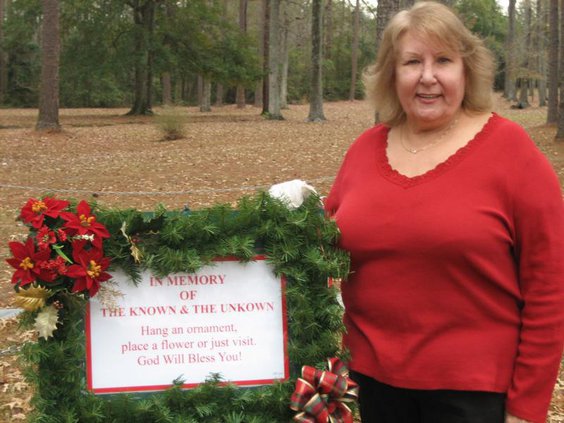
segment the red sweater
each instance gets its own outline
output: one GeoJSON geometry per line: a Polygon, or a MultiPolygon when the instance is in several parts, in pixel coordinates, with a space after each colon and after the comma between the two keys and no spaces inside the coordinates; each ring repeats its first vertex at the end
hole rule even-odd
{"type": "Polygon", "coordinates": [[[380,125],[364,132],[349,149],[325,204],[328,212],[334,216],[342,234],[339,244],[351,254],[352,272],[342,286],[347,333],[344,340],[351,353],[350,368],[387,384],[411,389],[444,389],[507,392],[507,412],[534,422],[544,422],[559,366],[564,336],[564,211],[559,182],[551,166],[520,126],[494,114],[480,133],[446,161],[424,175],[408,178],[390,168],[386,154],[388,128],[380,125]]]}

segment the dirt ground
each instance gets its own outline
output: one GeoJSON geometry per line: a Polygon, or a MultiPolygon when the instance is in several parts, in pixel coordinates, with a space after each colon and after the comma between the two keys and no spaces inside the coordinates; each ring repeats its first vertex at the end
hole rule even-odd
{"type": "MultiPolygon", "coordinates": [[[[173,141],[162,141],[163,135],[154,117],[134,117],[124,116],[128,109],[61,109],[60,119],[64,132],[51,134],[33,132],[37,110],[0,109],[0,258],[0,309],[13,306],[11,271],[4,260],[8,255],[7,242],[11,239],[23,239],[27,233],[26,228],[14,220],[29,197],[52,193],[61,198],[96,200],[102,205],[121,208],[132,207],[142,210],[152,210],[160,203],[171,209],[187,207],[197,209],[220,203],[234,203],[241,197],[282,181],[298,178],[307,181],[322,194],[327,193],[346,149],[361,132],[372,125],[373,114],[364,102],[325,103],[324,109],[328,121],[323,123],[307,123],[308,105],[295,105],[283,111],[284,121],[267,121],[260,117],[260,110],[250,106],[242,110],[227,105],[202,114],[195,108],[179,108],[185,122],[186,138],[173,141]]],[[[13,355],[5,352],[9,348],[15,348],[32,334],[18,332],[15,319],[0,319],[0,422],[23,420],[28,409],[29,388],[22,379],[13,355]]],[[[564,184],[564,143],[558,144],[553,140],[556,129],[545,125],[546,108],[533,107],[525,110],[512,110],[507,103],[499,99],[496,111],[522,124],[551,161],[564,184]]],[[[564,383],[558,383],[549,423],[564,422],[564,383]]]]}

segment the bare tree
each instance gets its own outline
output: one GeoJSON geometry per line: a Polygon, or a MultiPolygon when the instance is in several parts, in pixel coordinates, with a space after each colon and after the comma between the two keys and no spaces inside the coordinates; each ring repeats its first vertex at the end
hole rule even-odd
{"type": "Polygon", "coordinates": [[[559,13],[558,0],[550,0],[549,27],[549,38],[550,36],[548,55],[548,103],[547,124],[556,124],[558,120],[558,82],[559,65],[558,61],[559,51],[559,13]]]}
{"type": "Polygon", "coordinates": [[[36,125],[36,130],[60,130],[59,117],[59,72],[60,50],[59,13],[59,0],[42,0],[42,5],[43,19],[41,33],[41,70],[39,100],[39,113],[36,125]]]}
{"type": "Polygon", "coordinates": [[[312,0],[312,30],[311,34],[312,40],[312,63],[310,93],[310,102],[309,115],[307,120],[311,122],[318,122],[326,120],[323,110],[322,66],[323,54],[322,50],[323,30],[323,20],[322,13],[323,9],[322,0],[312,0]]]}

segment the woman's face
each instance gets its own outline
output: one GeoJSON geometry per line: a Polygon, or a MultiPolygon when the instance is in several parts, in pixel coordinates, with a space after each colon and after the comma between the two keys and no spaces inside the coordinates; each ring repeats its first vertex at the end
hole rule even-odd
{"type": "Polygon", "coordinates": [[[432,130],[448,124],[454,119],[457,113],[461,108],[465,90],[465,74],[463,60],[459,53],[450,51],[436,43],[408,32],[399,39],[399,52],[395,68],[395,86],[398,97],[407,117],[408,124],[419,130],[432,130]]]}

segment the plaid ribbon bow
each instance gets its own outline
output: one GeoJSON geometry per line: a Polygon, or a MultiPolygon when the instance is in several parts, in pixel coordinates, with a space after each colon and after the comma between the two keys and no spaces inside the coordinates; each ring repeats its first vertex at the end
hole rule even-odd
{"type": "Polygon", "coordinates": [[[328,370],[324,371],[308,366],[302,366],[302,378],[298,378],[296,382],[296,388],[290,399],[290,408],[300,413],[293,417],[293,421],[304,423],[353,423],[353,418],[351,410],[345,403],[358,400],[358,385],[348,377],[349,371],[343,362],[337,358],[329,358],[328,363],[328,370]]]}

